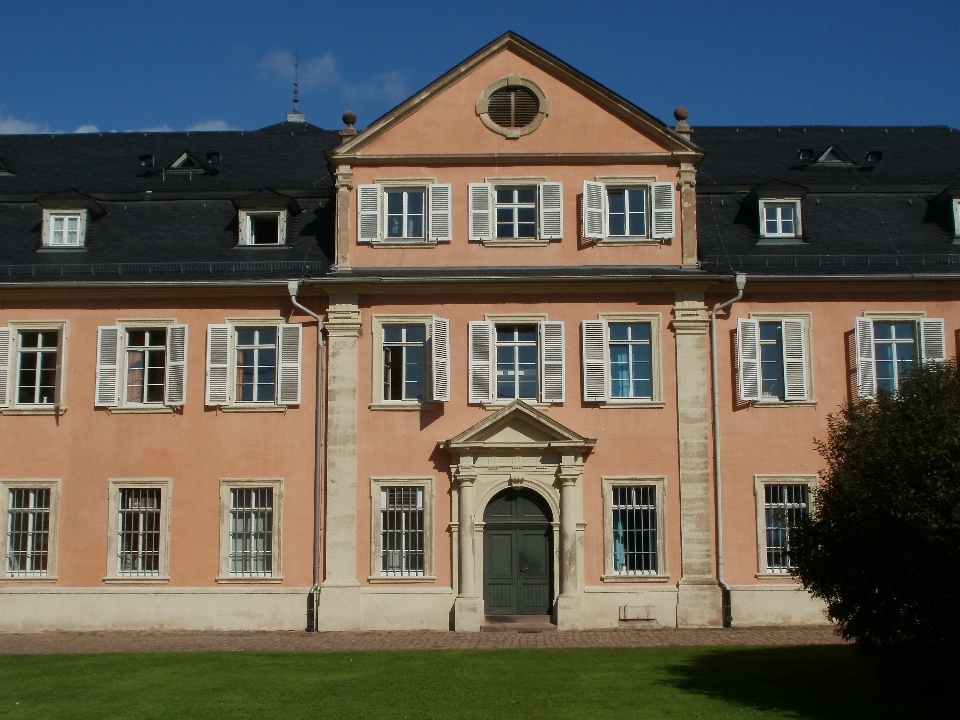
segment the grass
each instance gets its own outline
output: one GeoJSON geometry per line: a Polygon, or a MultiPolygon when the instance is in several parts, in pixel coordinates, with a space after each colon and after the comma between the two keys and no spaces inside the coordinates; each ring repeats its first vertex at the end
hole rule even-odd
{"type": "Polygon", "coordinates": [[[811,647],[678,647],[611,649],[434,650],[342,653],[186,653],[0,656],[0,718],[288,718],[458,718],[548,718],[552,720],[588,718],[791,718],[834,719],[908,717],[914,714],[885,696],[855,649],[844,646],[811,647]]]}

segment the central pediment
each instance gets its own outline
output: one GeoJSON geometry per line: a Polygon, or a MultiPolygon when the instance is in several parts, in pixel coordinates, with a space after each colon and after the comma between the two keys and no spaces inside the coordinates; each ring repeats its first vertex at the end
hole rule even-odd
{"type": "Polygon", "coordinates": [[[439,443],[443,448],[456,451],[503,448],[520,449],[577,449],[586,450],[595,446],[596,440],[584,437],[552,419],[520,400],[515,401],[451,439],[439,443]]]}

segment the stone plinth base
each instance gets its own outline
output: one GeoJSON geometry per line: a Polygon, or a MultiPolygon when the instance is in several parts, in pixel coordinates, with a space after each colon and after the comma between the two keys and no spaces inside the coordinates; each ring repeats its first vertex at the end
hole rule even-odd
{"type": "Polygon", "coordinates": [[[481,619],[479,608],[479,598],[475,597],[456,597],[454,605],[454,626],[456,631],[461,632],[479,632],[481,625],[481,619]]]}
{"type": "Polygon", "coordinates": [[[582,624],[583,604],[583,598],[579,595],[573,595],[569,596],[559,595],[557,602],[557,626],[559,630],[576,630],[581,629],[582,624]]]}
{"type": "Polygon", "coordinates": [[[714,580],[695,581],[687,581],[681,580],[678,587],[677,610],[677,627],[723,627],[722,589],[714,580]]]}
{"type": "Polygon", "coordinates": [[[320,631],[343,630],[357,630],[362,628],[361,600],[359,583],[355,581],[327,581],[321,585],[319,594],[317,627],[320,631]]]}

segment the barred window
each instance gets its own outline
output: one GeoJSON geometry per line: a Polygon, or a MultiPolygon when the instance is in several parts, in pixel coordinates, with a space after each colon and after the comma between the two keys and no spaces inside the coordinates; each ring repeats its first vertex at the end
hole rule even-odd
{"type": "Polygon", "coordinates": [[[381,492],[381,574],[385,576],[425,576],[424,487],[382,487],[381,492]]]}
{"type": "Polygon", "coordinates": [[[805,484],[767,484],[764,488],[767,570],[772,573],[788,573],[793,566],[790,554],[790,530],[809,515],[809,487],[805,484]]]}
{"type": "Polygon", "coordinates": [[[273,573],[273,526],[274,494],[272,488],[231,488],[230,492],[229,565],[231,575],[241,577],[270,577],[273,573]]]}
{"type": "Polygon", "coordinates": [[[654,575],[658,573],[657,509],[656,504],[657,487],[652,485],[618,486],[612,488],[613,536],[613,568],[616,573],[631,575],[654,575]]]}
{"type": "Polygon", "coordinates": [[[119,502],[118,542],[117,547],[119,576],[130,577],[160,576],[161,514],[161,488],[121,488],[119,502]]]}
{"type": "Polygon", "coordinates": [[[7,537],[7,560],[6,575],[12,577],[42,577],[47,575],[50,531],[50,512],[51,492],[49,488],[38,489],[10,488],[9,495],[8,528],[7,537]]]}

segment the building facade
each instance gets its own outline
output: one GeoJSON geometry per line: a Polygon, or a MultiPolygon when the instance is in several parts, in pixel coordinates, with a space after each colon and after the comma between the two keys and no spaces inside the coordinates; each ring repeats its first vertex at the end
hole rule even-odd
{"type": "Polygon", "coordinates": [[[868,402],[881,388],[893,391],[914,365],[955,356],[960,317],[953,261],[958,225],[960,142],[951,128],[690,128],[682,110],[671,128],[526,40],[509,32],[363,130],[321,131],[297,116],[258,132],[15,137],[0,141],[0,435],[4,462],[2,628],[450,629],[468,632],[518,619],[559,629],[827,622],[822,609],[790,576],[789,523],[815,508],[819,459],[813,440],[825,435],[827,415],[845,402],[868,402]]]}

